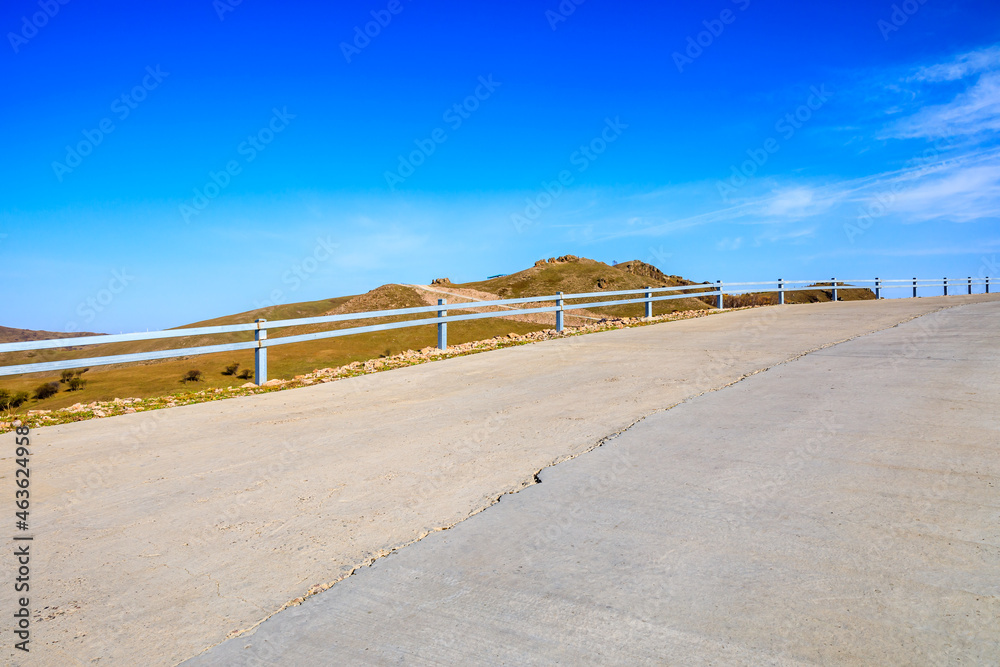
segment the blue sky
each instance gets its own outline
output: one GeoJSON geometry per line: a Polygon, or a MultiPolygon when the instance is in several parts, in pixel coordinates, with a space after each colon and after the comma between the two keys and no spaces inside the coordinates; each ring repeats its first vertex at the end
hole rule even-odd
{"type": "Polygon", "coordinates": [[[0,272],[6,287],[0,325],[30,328],[111,332],[163,328],[265,305],[363,292],[387,282],[425,283],[439,276],[465,282],[525,268],[540,258],[571,253],[605,261],[639,259],[696,280],[736,280],[993,275],[1000,273],[1000,6],[995,1],[821,2],[585,2],[423,3],[418,0],[272,3],[260,1],[84,2],[77,0],[12,0],[0,12],[5,141],[0,171],[0,272]]]}

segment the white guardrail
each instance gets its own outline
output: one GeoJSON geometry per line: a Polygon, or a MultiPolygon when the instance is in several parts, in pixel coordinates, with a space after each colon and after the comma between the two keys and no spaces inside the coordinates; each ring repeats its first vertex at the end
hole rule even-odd
{"type": "Polygon", "coordinates": [[[715,296],[718,309],[724,308],[723,292],[732,295],[776,290],[780,304],[784,304],[786,292],[829,288],[836,302],[838,289],[873,289],[878,299],[886,289],[912,289],[912,297],[918,297],[918,288],[942,288],[944,297],[949,295],[949,287],[972,294],[975,286],[983,285],[985,294],[990,292],[990,278],[957,280],[945,278],[939,281],[921,279],[897,280],[878,279],[814,281],[795,280],[791,281],[726,283],[721,281],[681,286],[542,296],[451,304],[461,310],[553,301],[551,306],[448,315],[446,299],[439,299],[438,305],[273,321],[260,319],[250,323],[112,335],[98,335],[0,344],[0,353],[27,351],[238,332],[254,332],[254,340],[242,342],[47,362],[0,366],[0,376],[50,371],[251,349],[255,350],[255,383],[259,385],[267,381],[267,347],[370,332],[435,324],[438,328],[438,348],[447,348],[447,323],[513,315],[556,312],[556,330],[563,331],[564,310],[644,303],[646,317],[652,316],[652,302],[694,297],[715,296]],[[415,314],[436,313],[434,317],[325,331],[267,339],[268,329],[415,314]],[[628,295],[643,295],[639,298],[572,303],[566,301],[628,295]],[[773,285],[773,290],[759,288],[773,285]]]}

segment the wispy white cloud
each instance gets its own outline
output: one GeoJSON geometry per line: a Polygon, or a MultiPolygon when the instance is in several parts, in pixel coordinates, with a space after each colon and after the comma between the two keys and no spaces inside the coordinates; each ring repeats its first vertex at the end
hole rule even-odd
{"type": "Polygon", "coordinates": [[[920,180],[897,193],[893,208],[913,221],[919,221],[943,218],[956,222],[966,222],[987,218],[1000,217],[1000,163],[975,166],[960,166],[920,180]]]}
{"type": "Polygon", "coordinates": [[[721,251],[734,251],[739,249],[743,243],[743,237],[727,238],[722,239],[716,244],[716,248],[721,251]]]}
{"type": "Polygon", "coordinates": [[[929,138],[963,136],[1000,132],[1000,73],[992,72],[983,75],[969,88],[955,97],[951,102],[925,107],[898,122],[894,127],[890,128],[889,136],[900,138],[929,138]]]}
{"type": "Polygon", "coordinates": [[[973,74],[1000,68],[1000,46],[994,45],[956,56],[948,61],[921,67],[909,80],[914,81],[927,81],[934,82],[959,80],[973,74]]]}
{"type": "Polygon", "coordinates": [[[811,188],[799,187],[779,193],[768,203],[767,212],[772,215],[783,215],[793,212],[801,212],[808,209],[814,202],[814,192],[811,188]]]}
{"type": "Polygon", "coordinates": [[[765,243],[777,243],[782,242],[801,243],[815,236],[819,229],[819,225],[815,224],[809,226],[790,229],[784,226],[777,226],[770,231],[759,235],[755,239],[754,246],[759,246],[765,243]]]}
{"type": "Polygon", "coordinates": [[[921,67],[904,82],[913,94],[909,105],[894,105],[887,111],[894,114],[911,111],[889,127],[885,136],[891,138],[931,138],[979,135],[1000,132],[1000,46],[994,45],[957,56],[945,62],[921,67]],[[921,104],[922,96],[935,92],[941,84],[953,85],[965,82],[965,88],[945,103],[914,107],[921,104]]]}
{"type": "MultiPolygon", "coordinates": [[[[778,242],[802,242],[814,236],[827,223],[839,228],[845,221],[853,221],[864,211],[870,211],[884,222],[904,223],[937,220],[960,223],[1000,217],[1000,148],[975,151],[955,150],[943,145],[929,156],[922,152],[902,168],[852,179],[802,179],[794,177],[774,178],[730,205],[690,215],[670,215],[677,205],[669,191],[661,190],[656,198],[645,196],[632,201],[643,206],[643,225],[618,223],[629,218],[610,215],[599,221],[588,220],[588,238],[594,242],[627,237],[662,237],[693,227],[728,224],[761,226],[768,229],[752,236],[754,246],[778,242]]],[[[718,249],[732,249],[733,238],[742,236],[731,234],[717,245],[718,249]]]]}

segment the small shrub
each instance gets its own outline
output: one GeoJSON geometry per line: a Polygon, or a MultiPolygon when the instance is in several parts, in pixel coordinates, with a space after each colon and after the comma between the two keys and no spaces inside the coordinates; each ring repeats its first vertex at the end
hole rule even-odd
{"type": "Polygon", "coordinates": [[[74,391],[82,389],[86,385],[87,381],[82,379],[78,376],[73,376],[75,377],[70,378],[67,383],[69,391],[74,391]]]}
{"type": "Polygon", "coordinates": [[[75,371],[75,375],[78,377],[87,372],[90,370],[89,367],[75,371]]]}
{"type": "Polygon", "coordinates": [[[236,375],[237,370],[240,365],[238,362],[234,362],[227,365],[222,373],[223,375],[227,376],[231,376],[236,375]]]}
{"type": "MultiPolygon", "coordinates": [[[[745,294],[724,295],[724,304],[726,308],[755,307],[755,306],[776,305],[778,300],[776,294],[764,293],[743,293],[745,294]]],[[[713,299],[718,297],[712,297],[713,299]]]]}
{"type": "Polygon", "coordinates": [[[71,370],[63,370],[61,374],[60,383],[68,383],[70,379],[74,377],[75,373],[71,370]]]}
{"type": "Polygon", "coordinates": [[[253,373],[250,369],[243,369],[237,376],[238,378],[247,380],[252,377],[253,373]]]}
{"type": "Polygon", "coordinates": [[[202,372],[199,370],[189,370],[182,379],[182,382],[186,383],[189,382],[197,382],[202,380],[202,372]]]}
{"type": "Polygon", "coordinates": [[[28,392],[22,391],[13,393],[7,390],[0,389],[0,410],[8,410],[15,409],[30,399],[28,392]]]}
{"type": "Polygon", "coordinates": [[[49,382],[38,386],[34,392],[34,398],[41,400],[46,399],[58,393],[59,391],[59,382],[49,382]]]}

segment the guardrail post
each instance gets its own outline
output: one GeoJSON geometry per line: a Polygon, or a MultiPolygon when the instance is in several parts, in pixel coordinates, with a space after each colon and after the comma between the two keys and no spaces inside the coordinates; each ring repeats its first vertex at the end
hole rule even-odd
{"type": "Polygon", "coordinates": [[[915,298],[917,297],[918,283],[917,278],[914,277],[912,283],[912,297],[915,298]]]}
{"type": "Polygon", "coordinates": [[[973,294],[972,280],[971,276],[969,277],[968,278],[968,293],[969,295],[973,294]]]}
{"type": "Polygon", "coordinates": [[[260,386],[267,382],[267,348],[262,345],[262,341],[267,340],[266,319],[256,319],[257,328],[254,333],[254,340],[258,342],[255,351],[254,361],[255,369],[255,384],[260,386]]]}
{"type": "Polygon", "coordinates": [[[988,294],[990,293],[990,278],[987,276],[985,279],[985,293],[988,294]]]}
{"type": "Polygon", "coordinates": [[[717,302],[717,306],[720,310],[724,309],[724,302],[722,290],[723,286],[721,279],[715,283],[718,291],[717,302]]]}
{"type": "Polygon", "coordinates": [[[564,304],[563,295],[562,291],[557,293],[556,306],[559,308],[556,312],[556,328],[557,332],[562,332],[564,328],[564,314],[563,310],[564,304]]]}
{"type": "Polygon", "coordinates": [[[947,277],[943,277],[943,294],[944,296],[948,296],[948,281],[947,277]]]}
{"type": "Polygon", "coordinates": [[[838,294],[836,278],[831,279],[832,289],[832,301],[835,302],[838,300],[838,294]]]}
{"type": "Polygon", "coordinates": [[[651,286],[647,286],[647,291],[645,295],[646,300],[645,305],[645,318],[652,318],[652,295],[651,286]]]}
{"type": "Polygon", "coordinates": [[[879,278],[875,278],[875,292],[876,300],[881,299],[881,282],[879,278]]]}
{"type": "MultiPolygon", "coordinates": [[[[438,325],[438,349],[443,350],[447,349],[447,322],[440,322],[438,325]]],[[[447,317],[447,310],[439,310],[437,312],[439,318],[447,317]]],[[[442,306],[447,304],[446,299],[438,299],[438,305],[442,306]]]]}
{"type": "Polygon", "coordinates": [[[783,279],[778,278],[778,289],[779,305],[785,305],[785,297],[784,284],[783,279]]]}

